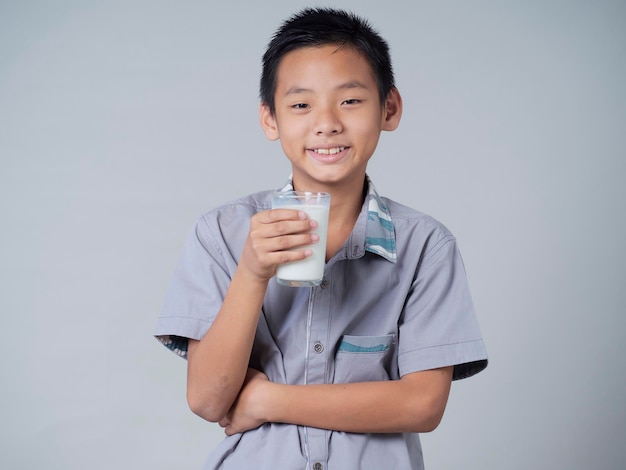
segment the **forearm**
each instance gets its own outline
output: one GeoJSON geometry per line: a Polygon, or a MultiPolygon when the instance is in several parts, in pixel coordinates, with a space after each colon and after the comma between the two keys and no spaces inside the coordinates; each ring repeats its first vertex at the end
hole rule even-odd
{"type": "Polygon", "coordinates": [[[267,415],[266,420],[272,422],[280,422],[340,431],[363,433],[412,432],[429,432],[436,428],[440,421],[446,406],[451,380],[451,367],[412,374],[400,380],[377,382],[341,384],[297,385],[271,384],[270,394],[266,409],[267,415]]]}
{"type": "Polygon", "coordinates": [[[317,227],[317,222],[307,219],[306,213],[291,209],[278,209],[256,213],[250,220],[250,230],[238,264],[220,310],[210,328],[200,342],[190,341],[188,351],[188,372],[187,397],[190,408],[198,415],[210,421],[220,421],[228,412],[238,396],[245,380],[259,317],[269,280],[274,276],[278,265],[303,259],[312,254],[310,249],[296,250],[292,248],[305,246],[318,241],[318,236],[310,231],[317,227]]]}
{"type": "Polygon", "coordinates": [[[268,281],[260,281],[248,276],[242,271],[238,270],[234,276],[221,308],[214,322],[201,341],[190,343],[188,358],[187,393],[187,400],[193,412],[210,421],[218,421],[228,412],[239,392],[245,378],[260,312],[268,281]]]}

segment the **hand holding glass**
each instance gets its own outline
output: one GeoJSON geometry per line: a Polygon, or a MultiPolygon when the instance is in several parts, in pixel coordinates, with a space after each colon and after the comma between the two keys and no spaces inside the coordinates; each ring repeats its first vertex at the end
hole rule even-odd
{"type": "Polygon", "coordinates": [[[312,255],[304,259],[279,265],[277,271],[277,279],[278,283],[286,286],[297,287],[317,286],[322,282],[324,270],[326,253],[326,246],[330,199],[330,194],[326,193],[295,191],[283,191],[272,194],[272,208],[291,209],[305,212],[309,218],[316,221],[318,226],[314,232],[318,234],[319,239],[317,243],[296,248],[294,249],[301,250],[307,248],[312,251],[312,255]]]}

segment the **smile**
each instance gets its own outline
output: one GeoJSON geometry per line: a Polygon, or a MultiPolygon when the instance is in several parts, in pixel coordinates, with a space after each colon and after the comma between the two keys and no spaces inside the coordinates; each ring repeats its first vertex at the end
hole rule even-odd
{"type": "Polygon", "coordinates": [[[334,155],[343,151],[347,147],[337,147],[333,148],[319,148],[313,149],[314,152],[321,155],[334,155]]]}

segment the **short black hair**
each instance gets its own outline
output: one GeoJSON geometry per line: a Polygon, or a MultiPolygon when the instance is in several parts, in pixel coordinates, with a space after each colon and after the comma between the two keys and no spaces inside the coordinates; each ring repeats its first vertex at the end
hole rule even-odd
{"type": "Polygon", "coordinates": [[[263,56],[262,71],[260,83],[260,98],[273,115],[275,111],[275,93],[278,67],[285,54],[296,49],[306,47],[318,47],[335,43],[340,47],[349,47],[361,53],[371,66],[377,83],[381,102],[385,101],[389,92],[394,88],[395,82],[388,44],[372,27],[366,20],[351,12],[330,8],[306,8],[285,21],[273,36],[263,56]]]}

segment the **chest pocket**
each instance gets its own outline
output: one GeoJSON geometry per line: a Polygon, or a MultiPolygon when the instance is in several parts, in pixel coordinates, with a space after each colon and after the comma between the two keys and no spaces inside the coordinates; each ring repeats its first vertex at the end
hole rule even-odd
{"type": "Polygon", "coordinates": [[[365,336],[343,335],[337,351],[335,360],[334,383],[346,383],[366,381],[383,381],[398,377],[394,371],[395,367],[395,334],[379,336],[365,336]]]}

